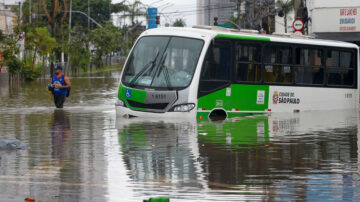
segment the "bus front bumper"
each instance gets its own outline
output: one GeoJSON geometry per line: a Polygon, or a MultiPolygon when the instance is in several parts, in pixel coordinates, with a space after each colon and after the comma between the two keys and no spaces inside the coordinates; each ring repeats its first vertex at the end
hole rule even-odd
{"type": "Polygon", "coordinates": [[[148,118],[164,118],[179,119],[183,119],[192,118],[196,117],[196,109],[191,110],[193,111],[187,112],[174,112],[156,113],[152,112],[138,111],[132,110],[126,107],[119,106],[115,106],[116,110],[116,113],[117,117],[122,117],[129,118],[133,117],[148,118]]]}

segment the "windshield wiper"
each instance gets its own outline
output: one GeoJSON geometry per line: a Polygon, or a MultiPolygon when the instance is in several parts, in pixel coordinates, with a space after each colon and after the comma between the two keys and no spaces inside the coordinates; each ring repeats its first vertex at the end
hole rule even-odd
{"type": "Polygon", "coordinates": [[[172,90],[172,87],[171,86],[169,73],[167,67],[165,67],[165,61],[167,57],[167,53],[166,53],[163,58],[160,64],[160,68],[157,76],[160,76],[160,74],[164,69],[164,75],[166,83],[166,86],[168,90],[172,90]]]}
{"type": "Polygon", "coordinates": [[[158,51],[154,59],[145,65],[139,73],[135,75],[135,76],[132,81],[131,81],[129,85],[132,87],[134,87],[135,82],[139,79],[139,77],[146,73],[149,70],[153,68],[153,67],[156,63],[157,59],[159,55],[159,51],[158,51]]]}

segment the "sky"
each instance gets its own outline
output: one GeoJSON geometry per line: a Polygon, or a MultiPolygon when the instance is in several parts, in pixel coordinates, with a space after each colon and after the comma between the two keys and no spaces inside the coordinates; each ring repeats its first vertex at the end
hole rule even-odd
{"type": "MultiPolygon", "coordinates": [[[[186,12],[186,14],[174,13],[178,11],[180,12],[183,11],[192,11],[196,10],[196,0],[141,0],[142,3],[148,6],[154,7],[158,7],[158,11],[161,13],[164,13],[165,16],[161,16],[161,24],[165,24],[165,22],[169,22],[171,24],[175,19],[180,18],[184,19],[186,23],[187,26],[191,26],[196,25],[196,12],[186,12]]],[[[113,0],[114,3],[120,2],[123,0],[113,0]]],[[[130,1],[134,1],[132,0],[127,0],[130,1]]]]}

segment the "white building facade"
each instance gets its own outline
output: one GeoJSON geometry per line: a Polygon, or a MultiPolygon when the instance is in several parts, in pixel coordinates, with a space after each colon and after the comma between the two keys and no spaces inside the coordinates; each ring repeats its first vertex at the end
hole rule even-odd
{"type": "Polygon", "coordinates": [[[213,25],[214,23],[214,18],[216,17],[218,18],[218,22],[219,24],[223,24],[228,21],[230,20],[234,13],[237,9],[237,0],[197,0],[197,25],[213,25]]]}
{"type": "MultiPolygon", "coordinates": [[[[354,42],[360,42],[360,0],[303,0],[303,5],[306,5],[309,19],[306,33],[313,36],[317,38],[336,40],[354,42]]],[[[293,25],[294,20],[296,20],[296,5],[295,8],[287,17],[288,25],[288,33],[294,32],[293,25]]],[[[284,25],[284,18],[282,17],[276,16],[275,20],[276,32],[279,33],[284,33],[285,30],[284,25]]]]}
{"type": "Polygon", "coordinates": [[[309,33],[314,34],[318,38],[330,39],[346,41],[355,42],[360,42],[360,0],[312,0],[307,3],[309,12],[309,16],[311,20],[309,24],[309,33]]]}

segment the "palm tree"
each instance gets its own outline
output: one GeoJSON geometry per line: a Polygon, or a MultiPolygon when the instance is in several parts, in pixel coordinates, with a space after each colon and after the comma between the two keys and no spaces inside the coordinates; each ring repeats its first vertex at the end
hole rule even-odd
{"type": "Polygon", "coordinates": [[[128,5],[127,4],[128,11],[127,9],[128,14],[131,24],[132,27],[140,23],[137,20],[138,17],[142,16],[146,16],[146,11],[144,6],[140,0],[135,0],[134,2],[128,5]]]}
{"type": "Polygon", "coordinates": [[[280,17],[284,17],[285,34],[286,32],[287,34],[287,21],[288,15],[294,8],[294,0],[278,0],[276,4],[277,7],[279,11],[279,15],[280,17]]]}
{"type": "Polygon", "coordinates": [[[258,29],[262,26],[264,18],[267,18],[275,15],[275,7],[274,0],[245,0],[244,2],[245,8],[245,12],[243,16],[244,26],[242,27],[249,29],[258,29]],[[263,9],[257,9],[259,8],[265,8],[263,9]]]}
{"type": "Polygon", "coordinates": [[[184,19],[180,18],[178,18],[178,20],[177,18],[173,24],[174,27],[185,27],[186,25],[186,23],[184,19]]]}

